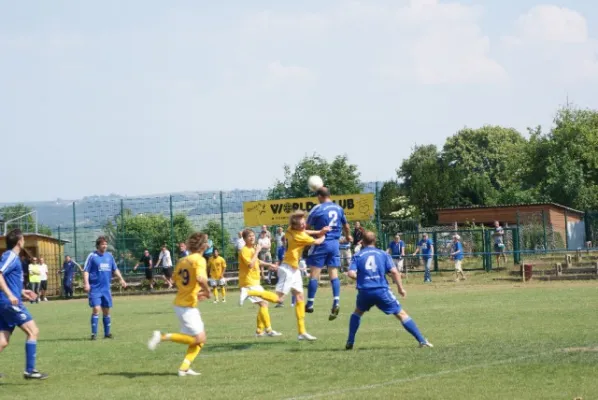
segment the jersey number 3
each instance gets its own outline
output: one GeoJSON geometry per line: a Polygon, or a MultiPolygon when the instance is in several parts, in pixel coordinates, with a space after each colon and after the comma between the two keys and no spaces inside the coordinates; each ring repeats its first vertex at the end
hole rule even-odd
{"type": "Polygon", "coordinates": [[[338,214],[337,212],[332,210],[333,211],[329,211],[328,216],[330,220],[329,225],[331,227],[335,227],[337,226],[338,218],[338,214]]]}
{"type": "Polygon", "coordinates": [[[375,256],[369,256],[366,261],[365,268],[366,270],[370,270],[374,271],[377,270],[376,259],[375,261],[375,256]]]}
{"type": "Polygon", "coordinates": [[[179,272],[180,277],[181,275],[183,285],[185,285],[185,286],[189,284],[190,276],[189,271],[186,269],[181,269],[179,272]]]}

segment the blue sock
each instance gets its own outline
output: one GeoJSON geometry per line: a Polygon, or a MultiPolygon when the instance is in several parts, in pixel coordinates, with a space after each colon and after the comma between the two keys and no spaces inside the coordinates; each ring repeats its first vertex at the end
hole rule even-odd
{"type": "Polygon", "coordinates": [[[36,340],[27,340],[25,345],[26,361],[26,372],[31,373],[34,369],[35,371],[36,356],[36,352],[37,344],[36,340]]]}
{"type": "Polygon", "coordinates": [[[339,278],[331,279],[331,283],[333,295],[333,308],[339,306],[340,292],[341,287],[339,278]]]}
{"type": "Polygon", "coordinates": [[[318,287],[318,280],[316,279],[310,279],[309,283],[308,284],[308,296],[307,300],[306,307],[310,308],[313,307],[315,297],[318,287]]]}
{"type": "Polygon", "coordinates": [[[104,332],[104,336],[108,336],[110,334],[111,322],[111,317],[109,316],[104,316],[103,319],[104,332]]]}
{"type": "Polygon", "coordinates": [[[99,316],[97,315],[92,315],[91,320],[91,327],[92,335],[97,335],[98,325],[99,320],[99,316]]]}
{"type": "Polygon", "coordinates": [[[296,296],[294,295],[292,295],[291,305],[294,306],[296,303],[296,296]]]}
{"type": "Polygon", "coordinates": [[[426,341],[422,335],[414,321],[409,317],[405,320],[401,322],[403,326],[410,334],[414,336],[419,343],[425,343],[426,341]]]}
{"type": "Polygon", "coordinates": [[[350,318],[349,330],[349,334],[348,338],[347,343],[352,344],[354,344],[355,338],[355,336],[360,325],[361,318],[358,314],[353,313],[350,318]]]}

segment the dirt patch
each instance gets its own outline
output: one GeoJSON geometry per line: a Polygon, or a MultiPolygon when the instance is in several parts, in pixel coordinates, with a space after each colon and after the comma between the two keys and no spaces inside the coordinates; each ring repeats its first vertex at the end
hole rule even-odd
{"type": "Polygon", "coordinates": [[[598,347],[570,347],[572,348],[567,348],[563,349],[563,351],[568,353],[577,352],[598,352],[598,347]]]}

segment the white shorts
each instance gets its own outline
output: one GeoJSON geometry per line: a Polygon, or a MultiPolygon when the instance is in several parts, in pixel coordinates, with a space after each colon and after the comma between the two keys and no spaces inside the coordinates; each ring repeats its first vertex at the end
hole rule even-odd
{"type": "Polygon", "coordinates": [[[299,269],[295,269],[288,265],[283,263],[280,266],[278,270],[278,282],[276,286],[276,292],[285,294],[286,296],[291,290],[295,290],[296,292],[303,293],[303,282],[301,272],[299,269]]]}
{"type": "MultiPolygon", "coordinates": [[[[259,297],[251,296],[247,297],[247,299],[251,301],[253,303],[259,303],[265,301],[265,300],[259,297]]],[[[245,287],[249,290],[256,291],[264,291],[264,288],[260,285],[258,285],[256,286],[245,287]]]]}
{"type": "Polygon", "coordinates": [[[219,287],[226,286],[226,279],[222,278],[218,280],[214,279],[209,279],[209,286],[212,287],[219,287]]]}
{"type": "Polygon", "coordinates": [[[393,259],[395,266],[398,270],[399,272],[403,272],[404,259],[395,259],[397,258],[393,259]]]}
{"type": "Polygon", "coordinates": [[[180,333],[187,334],[185,335],[195,336],[203,332],[205,327],[198,309],[193,307],[183,307],[175,306],[174,309],[180,323],[180,333]]]}
{"type": "Polygon", "coordinates": [[[462,272],[462,261],[460,260],[455,260],[455,270],[458,272],[462,272]]]}

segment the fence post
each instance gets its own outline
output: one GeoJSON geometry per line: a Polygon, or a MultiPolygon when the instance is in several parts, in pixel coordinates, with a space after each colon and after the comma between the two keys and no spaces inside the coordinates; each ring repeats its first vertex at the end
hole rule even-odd
{"type": "Polygon", "coordinates": [[[437,236],[437,232],[435,231],[432,236],[433,236],[433,240],[434,252],[433,256],[434,258],[434,271],[437,272],[438,272],[438,253],[437,236]]]}
{"type": "Polygon", "coordinates": [[[567,223],[567,211],[565,208],[565,250],[569,250],[569,226],[567,223]]]}
{"type": "Polygon", "coordinates": [[[77,252],[77,238],[76,219],[76,207],[75,202],[72,203],[73,219],[73,233],[74,253],[74,257],[76,261],[78,259],[77,252]]]}
{"type": "Polygon", "coordinates": [[[547,251],[547,242],[546,223],[546,217],[545,210],[542,210],[542,219],[543,227],[544,245],[544,252],[546,255],[547,251]]]}
{"type": "Polygon", "coordinates": [[[169,198],[170,224],[170,234],[171,248],[171,252],[174,256],[175,253],[174,236],[174,226],[173,205],[173,197],[171,194],[169,198]]]}
{"type": "Polygon", "coordinates": [[[220,191],[220,210],[221,238],[221,247],[220,251],[223,258],[226,258],[226,250],[225,235],[224,218],[223,197],[223,193],[224,192],[220,191]]]}
{"type": "Polygon", "coordinates": [[[379,188],[379,184],[377,181],[375,184],[375,189],[376,193],[375,198],[375,202],[376,222],[377,233],[379,236],[381,232],[380,211],[380,200],[379,195],[380,197],[379,188]]]}
{"type": "MultiPolygon", "coordinates": [[[[125,258],[126,248],[126,243],[125,226],[124,203],[124,199],[121,199],[120,204],[120,209],[121,207],[120,214],[121,223],[120,225],[121,237],[120,241],[122,242],[121,249],[121,255],[123,262],[123,270],[125,274],[127,273],[126,256],[125,258]]],[[[117,222],[117,231],[118,229],[118,220],[117,222]]],[[[118,231],[117,236],[118,238],[118,231]]]]}

